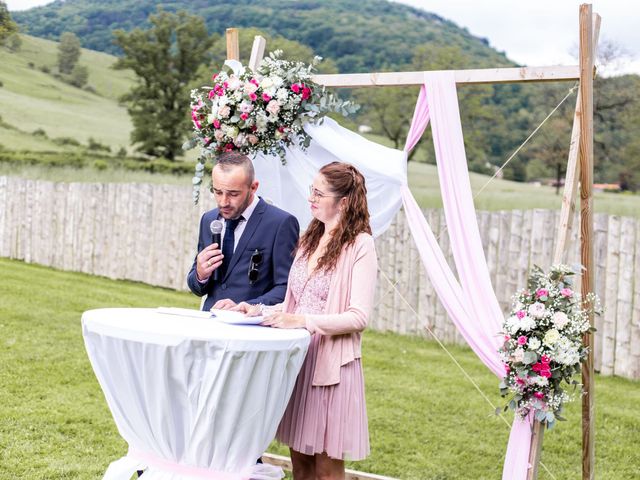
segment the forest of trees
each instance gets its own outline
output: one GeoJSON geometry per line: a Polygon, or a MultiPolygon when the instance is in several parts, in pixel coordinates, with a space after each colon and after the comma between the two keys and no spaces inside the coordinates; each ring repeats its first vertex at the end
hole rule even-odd
{"type": "MultiPolygon", "coordinates": [[[[325,57],[323,68],[326,72],[348,72],[513,66],[504,54],[490,47],[487,40],[475,37],[448,20],[408,6],[383,0],[243,0],[236,2],[201,0],[164,2],[157,0],[68,0],[14,14],[14,18],[25,33],[57,40],[62,32],[72,32],[80,39],[83,47],[123,55],[123,34],[115,41],[114,30],[125,32],[150,28],[149,15],[156,13],[159,5],[168,13],[183,10],[202,19],[211,37],[212,46],[202,60],[203,67],[193,81],[185,79],[185,89],[207,79],[210,71],[220,68],[225,56],[223,31],[230,26],[242,28],[241,56],[247,60],[252,36],[259,32],[268,37],[268,49],[283,48],[286,56],[309,60],[314,53],[325,57]]],[[[460,87],[459,94],[466,146],[471,170],[488,173],[501,164],[566,94],[573,84],[516,84],[460,87]]],[[[620,182],[625,189],[640,189],[640,142],[633,131],[640,121],[640,103],[637,99],[640,81],[636,74],[611,78],[598,78],[596,82],[595,117],[596,182],[620,182]]],[[[505,168],[505,177],[522,181],[540,178],[555,178],[564,168],[576,97],[572,95],[525,149],[505,168]]],[[[363,107],[354,121],[371,125],[375,132],[386,136],[399,146],[404,140],[417,94],[417,88],[383,88],[340,92],[354,97],[363,107]]],[[[432,161],[431,149],[426,149],[428,161],[432,161]]]]}

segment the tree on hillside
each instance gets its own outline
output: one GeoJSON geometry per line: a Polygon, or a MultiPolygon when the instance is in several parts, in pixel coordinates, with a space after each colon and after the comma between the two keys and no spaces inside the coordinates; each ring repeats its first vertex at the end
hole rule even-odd
{"type": "Polygon", "coordinates": [[[5,2],[0,0],[0,45],[4,45],[6,40],[17,32],[18,28],[16,24],[12,19],[5,2]]]}
{"type": "Polygon", "coordinates": [[[189,85],[199,74],[199,69],[208,62],[207,53],[214,40],[207,32],[203,19],[181,11],[176,14],[161,11],[148,17],[152,27],[146,30],[136,29],[130,32],[120,30],[114,31],[115,43],[123,50],[123,55],[113,67],[117,69],[131,69],[137,76],[137,83],[130,92],[121,98],[126,103],[134,126],[130,139],[137,150],[151,156],[173,160],[182,153],[181,147],[189,127],[189,85]]]}
{"type": "Polygon", "coordinates": [[[81,54],[81,46],[79,38],[74,33],[68,32],[63,32],[60,37],[58,47],[58,69],[61,74],[71,74],[79,59],[81,54]]]}

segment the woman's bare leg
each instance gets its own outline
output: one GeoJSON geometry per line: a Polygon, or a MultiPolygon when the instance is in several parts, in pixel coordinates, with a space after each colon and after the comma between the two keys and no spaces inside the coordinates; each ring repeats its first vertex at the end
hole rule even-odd
{"type": "Polygon", "coordinates": [[[345,476],[345,472],[344,461],[331,458],[325,453],[315,455],[315,470],[316,480],[344,480],[345,476]]]}
{"type": "Polygon", "coordinates": [[[294,480],[315,480],[316,476],[315,463],[315,457],[311,455],[305,455],[290,448],[290,451],[293,469],[293,476],[294,480]]]}

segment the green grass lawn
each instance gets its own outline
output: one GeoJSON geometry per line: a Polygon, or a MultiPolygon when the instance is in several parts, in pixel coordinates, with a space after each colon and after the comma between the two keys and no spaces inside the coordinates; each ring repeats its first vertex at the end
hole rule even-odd
{"type": "MultiPolygon", "coordinates": [[[[119,436],[85,353],[80,324],[81,313],[90,308],[123,306],[132,307],[176,306],[197,307],[197,299],[189,294],[139,284],[59,271],[0,258],[0,465],[0,479],[99,479],[109,463],[126,453],[126,444],[119,436]]],[[[363,350],[372,451],[370,459],[349,466],[358,470],[408,479],[499,479],[509,429],[439,347],[422,339],[368,331],[365,335],[363,350]]],[[[596,472],[599,479],[637,479],[640,471],[640,383],[617,378],[596,377],[596,472]]],[[[566,412],[569,420],[545,435],[543,461],[554,477],[542,471],[540,479],[579,478],[581,461],[580,404],[572,403],[566,412]]],[[[450,346],[450,351],[494,404],[501,405],[496,380],[468,349],[450,346]]],[[[270,450],[276,453],[286,453],[285,448],[274,444],[270,450]]]]}

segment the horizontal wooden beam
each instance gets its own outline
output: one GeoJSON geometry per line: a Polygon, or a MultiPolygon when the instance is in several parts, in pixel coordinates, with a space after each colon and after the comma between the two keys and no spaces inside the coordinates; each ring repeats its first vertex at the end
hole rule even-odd
{"type": "MultiPolygon", "coordinates": [[[[527,67],[457,70],[453,71],[457,84],[476,84],[499,83],[559,81],[577,81],[580,77],[579,66],[567,66],[527,67]]],[[[390,72],[347,74],[326,74],[313,76],[313,82],[329,87],[343,88],[352,87],[399,86],[420,85],[424,83],[424,71],[413,71],[411,72],[390,72]]]]}
{"type": "MultiPolygon", "coordinates": [[[[280,467],[291,472],[292,466],[290,458],[284,456],[268,453],[263,453],[262,458],[263,462],[280,467]]],[[[345,472],[345,480],[395,480],[394,478],[385,476],[367,473],[346,469],[345,472]]]]}

